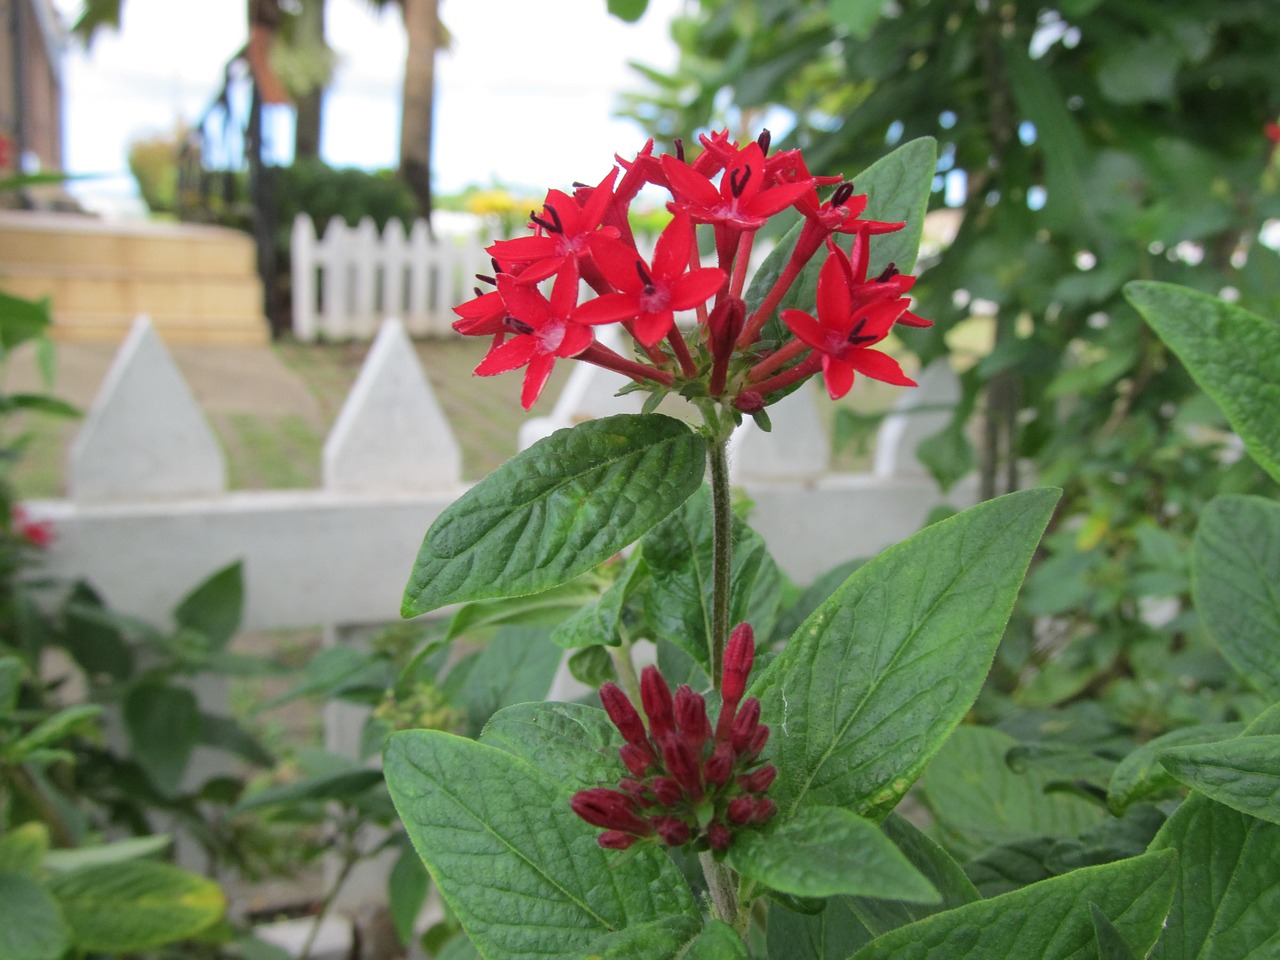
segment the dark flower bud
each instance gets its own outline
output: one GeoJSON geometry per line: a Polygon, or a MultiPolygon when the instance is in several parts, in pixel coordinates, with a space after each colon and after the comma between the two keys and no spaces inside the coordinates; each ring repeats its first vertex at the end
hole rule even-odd
{"type": "Polygon", "coordinates": [[[753,663],[755,648],[753,630],[748,623],[740,623],[733,631],[725,647],[721,691],[724,702],[736,706],[742,698],[753,663]]]}
{"type": "Polygon", "coordinates": [[[669,777],[655,777],[649,788],[662,806],[673,807],[684,801],[684,792],[679,783],[669,777]]]}
{"type": "Polygon", "coordinates": [[[743,825],[751,822],[756,808],[755,797],[744,795],[734,798],[728,805],[726,815],[730,823],[736,825],[743,825]]]}
{"type": "Polygon", "coordinates": [[[719,787],[725,785],[731,777],[736,758],[732,745],[728,742],[722,742],[717,744],[711,756],[706,762],[704,774],[707,784],[719,787]]]}
{"type": "Polygon", "coordinates": [[[620,755],[629,772],[636,777],[643,777],[651,766],[655,758],[649,749],[639,747],[628,742],[620,748],[620,755]]]}
{"type": "Polygon", "coordinates": [[[774,816],[777,811],[776,803],[771,799],[767,797],[755,797],[755,807],[750,821],[755,824],[760,824],[765,822],[774,816]]]}
{"type": "Polygon", "coordinates": [[[649,798],[645,785],[640,780],[629,778],[624,778],[619,781],[618,786],[620,790],[632,798],[641,808],[653,806],[653,800],[649,798]]]}
{"type": "Polygon", "coordinates": [[[689,842],[691,832],[687,823],[673,816],[656,817],[653,822],[658,836],[669,846],[679,846],[689,842]]]}
{"type": "Polygon", "coordinates": [[[575,813],[593,826],[615,830],[619,830],[639,836],[646,836],[652,833],[651,825],[637,815],[637,805],[632,798],[618,791],[602,788],[597,788],[576,792],[571,801],[571,806],[575,813]]]}
{"type": "Polygon", "coordinates": [[[622,690],[611,682],[606,682],[598,692],[603,706],[612,721],[627,742],[648,751],[650,750],[645,726],[630,700],[622,690]]]}
{"type": "Polygon", "coordinates": [[[748,759],[754,759],[760,755],[768,741],[770,729],[767,725],[758,725],[753,734],[746,748],[741,754],[748,759]]]}
{"type": "Polygon", "coordinates": [[[728,849],[732,841],[732,833],[727,825],[716,822],[707,827],[707,839],[711,849],[720,852],[728,849]]]}
{"type": "Polygon", "coordinates": [[[708,335],[713,355],[717,358],[723,357],[727,358],[732,351],[745,322],[746,314],[746,306],[741,298],[729,296],[721,297],[708,318],[708,335]]]}
{"type": "Polygon", "coordinates": [[[608,830],[597,836],[597,841],[600,847],[607,849],[625,850],[635,843],[637,838],[630,834],[616,830],[608,830]]]}
{"type": "Polygon", "coordinates": [[[677,689],[674,699],[674,714],[679,737],[696,757],[700,755],[704,744],[711,735],[711,727],[707,715],[705,699],[686,685],[682,685],[677,689]]]}
{"type": "Polygon", "coordinates": [[[695,802],[700,801],[703,795],[700,764],[685,742],[673,737],[662,744],[663,757],[668,771],[680,785],[688,796],[695,802]]]}
{"type": "Polygon", "coordinates": [[[769,765],[758,769],[750,774],[740,777],[738,781],[744,790],[753,794],[761,794],[768,790],[776,778],[777,770],[775,766],[769,765]]]}
{"type": "Polygon", "coordinates": [[[674,733],[674,723],[672,695],[663,676],[656,666],[649,666],[643,670],[641,678],[641,694],[642,704],[649,721],[650,733],[654,741],[660,743],[674,733]]]}
{"type": "Polygon", "coordinates": [[[737,410],[750,415],[756,414],[765,409],[765,398],[760,392],[748,389],[741,392],[734,400],[734,405],[737,410]]]}
{"type": "Polygon", "coordinates": [[[733,747],[738,754],[742,754],[750,743],[759,723],[760,713],[760,703],[756,697],[748,697],[741,705],[732,723],[730,734],[733,747]]]}

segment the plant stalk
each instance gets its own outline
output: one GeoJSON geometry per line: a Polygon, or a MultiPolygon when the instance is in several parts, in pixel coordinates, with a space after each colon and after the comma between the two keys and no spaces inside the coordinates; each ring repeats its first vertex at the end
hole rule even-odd
{"type": "Polygon", "coordinates": [[[709,641],[711,682],[713,689],[720,689],[724,653],[729,633],[732,535],[732,515],[727,452],[728,438],[717,434],[708,447],[713,524],[712,611],[711,635],[709,641]]]}

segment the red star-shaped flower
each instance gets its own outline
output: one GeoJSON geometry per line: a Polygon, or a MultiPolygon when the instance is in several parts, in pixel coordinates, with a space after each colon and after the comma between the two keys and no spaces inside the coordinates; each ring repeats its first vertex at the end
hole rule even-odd
{"type": "Polygon", "coordinates": [[[816,294],[817,318],[801,310],[783,310],[781,319],[801,341],[820,354],[825,384],[832,399],[843,397],[850,389],[857,373],[888,383],[904,386],[916,386],[894,359],[871,347],[884,339],[894,324],[907,310],[909,299],[881,299],[868,302],[855,299],[850,281],[853,274],[847,257],[833,244],[829,244],[830,254],[820,271],[816,294]]]}
{"type": "MultiPolygon", "coordinates": [[[[616,166],[596,187],[588,192],[584,203],[560,190],[550,190],[544,202],[542,215],[534,214],[532,220],[539,234],[496,242],[486,249],[507,271],[518,273],[524,283],[535,283],[556,273],[568,259],[576,259],[587,255],[589,238],[602,229],[601,222],[613,196],[612,186],[617,174],[616,166]]],[[[616,237],[616,229],[605,227],[602,231],[616,237]]]]}
{"type": "Polygon", "coordinates": [[[556,277],[549,300],[534,287],[501,273],[497,277],[498,289],[507,311],[503,324],[515,336],[501,343],[496,342],[475,370],[478,375],[489,376],[526,366],[521,402],[527,411],[536,401],[551,372],[556,358],[574,357],[586,350],[594,340],[589,324],[608,322],[618,318],[605,316],[585,321],[579,318],[577,304],[579,276],[575,263],[571,257],[556,277]]]}
{"type": "Polygon", "coordinates": [[[596,265],[610,284],[620,292],[603,295],[583,305],[578,312],[582,322],[609,322],[596,317],[617,318],[620,312],[635,320],[634,335],[644,346],[652,346],[668,334],[674,322],[674,311],[690,309],[705,302],[722,289],[727,279],[725,272],[717,268],[701,268],[688,271],[694,240],[693,224],[686,213],[679,210],[657,240],[652,265],[648,265],[633,246],[599,235],[592,238],[591,247],[596,265]]]}
{"type": "Polygon", "coordinates": [[[752,142],[738,152],[732,163],[725,167],[718,186],[697,169],[667,154],[660,158],[661,166],[676,199],[672,206],[686,210],[695,222],[721,224],[741,230],[757,230],[770,217],[791,205],[811,189],[812,181],[772,184],[766,174],[766,163],[763,151],[758,143],[752,142]]]}

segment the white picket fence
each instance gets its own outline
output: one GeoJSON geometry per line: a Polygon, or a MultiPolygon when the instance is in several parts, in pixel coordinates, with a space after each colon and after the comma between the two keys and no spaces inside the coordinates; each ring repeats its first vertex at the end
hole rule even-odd
{"type": "Polygon", "coordinates": [[[425,221],[416,219],[407,232],[401,220],[390,219],[381,233],[369,216],[351,228],[340,218],[331,219],[319,237],[310,216],[298,214],[292,228],[291,252],[293,333],[302,341],[373,338],[383,317],[398,316],[413,337],[452,335],[453,305],[471,298],[475,273],[492,273],[482,241],[475,235],[444,235],[432,240],[425,221]]]}

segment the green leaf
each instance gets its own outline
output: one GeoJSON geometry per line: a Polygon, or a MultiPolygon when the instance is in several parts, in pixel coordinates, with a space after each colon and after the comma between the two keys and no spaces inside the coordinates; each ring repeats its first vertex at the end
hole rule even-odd
{"type": "Polygon", "coordinates": [[[864,40],[868,38],[884,9],[883,0],[831,0],[829,7],[829,15],[833,24],[843,29],[855,38],[864,40]]]}
{"type": "Polygon", "coordinates": [[[283,804],[288,805],[320,801],[349,801],[381,783],[383,776],[382,771],[358,767],[350,767],[303,778],[295,781],[262,789],[246,796],[232,808],[232,813],[236,814],[255,809],[283,804]]]}
{"type": "Polygon", "coordinates": [[[633,23],[639,20],[647,10],[649,0],[607,0],[607,7],[610,14],[628,23],[633,23]]]}
{"type": "Polygon", "coordinates": [[[408,945],[413,942],[415,935],[415,924],[426,900],[430,887],[429,876],[422,862],[412,847],[406,844],[389,873],[387,883],[387,904],[394,926],[402,944],[408,945]]]}
{"type": "Polygon", "coordinates": [[[500,629],[480,655],[464,686],[464,696],[467,704],[469,730],[474,735],[478,735],[485,722],[498,710],[511,704],[545,700],[558,668],[563,652],[549,642],[546,628],[513,626],[500,629]]]}
{"type": "Polygon", "coordinates": [[[1126,297],[1188,369],[1194,379],[1222,409],[1236,433],[1243,439],[1251,455],[1273,478],[1280,482],[1280,418],[1275,415],[1280,406],[1280,325],[1203,293],[1171,284],[1148,281],[1134,281],[1124,287],[1126,297]]]}
{"type": "Polygon", "coordinates": [[[593,943],[586,953],[588,960],[669,960],[674,957],[682,956],[682,952],[701,930],[702,925],[698,917],[690,915],[663,918],[658,920],[632,925],[605,935],[593,943]]]}
{"type": "Polygon", "coordinates": [[[134,837],[99,845],[49,851],[44,858],[44,866],[54,871],[67,872],[98,865],[112,865],[153,856],[167,849],[173,841],[169,835],[154,835],[143,837],[134,837]]]}
{"type": "Polygon", "coordinates": [[[842,900],[872,935],[879,935],[937,912],[980,900],[981,896],[962,868],[944,849],[904,818],[891,813],[880,826],[883,832],[899,849],[906,858],[932,885],[941,895],[941,900],[930,903],[888,899],[879,896],[849,897],[842,900]]]}
{"type": "Polygon", "coordinates": [[[548,590],[528,596],[479,601],[462,605],[450,620],[446,637],[451,640],[466,634],[486,631],[497,627],[511,625],[522,627],[540,626],[555,627],[582,609],[598,596],[599,592],[582,577],[548,590]]]}
{"type": "Polygon", "coordinates": [[[973,447],[967,436],[965,423],[953,419],[947,426],[920,441],[916,449],[916,457],[928,470],[944,491],[948,490],[957,482],[972,473],[975,467],[976,459],[973,447]]]}
{"type": "Polygon", "coordinates": [[[448,507],[428,531],[408,583],[402,605],[402,616],[410,617],[456,602],[536,593],[565,582],[594,567],[637,539],[683,503],[701,484],[705,468],[705,441],[680,421],[660,414],[615,416],[591,421],[552,434],[509,460],[448,507]]]}
{"type": "Polygon", "coordinates": [[[1225,658],[1247,682],[1272,700],[1280,700],[1280,554],[1280,504],[1260,497],[1225,495],[1214,498],[1201,514],[1192,549],[1192,588],[1195,607],[1225,658]]]}
{"type": "MultiPolygon", "coordinates": [[[[709,487],[704,486],[670,516],[646,535],[640,547],[652,582],[645,596],[645,616],[656,638],[676,644],[690,654],[704,670],[709,670],[708,638],[711,634],[713,594],[712,572],[713,526],[709,487]]],[[[733,519],[733,548],[730,578],[730,625],[748,621],[761,636],[768,636],[776,619],[781,577],[762,537],[735,515],[733,519]]]]}
{"type": "Polygon", "coordinates": [[[1114,925],[1096,904],[1090,903],[1090,914],[1093,922],[1095,939],[1098,950],[1098,960],[1136,960],[1135,955],[1114,925]]]}
{"type": "Polygon", "coordinates": [[[71,931],[56,901],[35,879],[22,873],[0,872],[0,956],[6,960],[58,960],[71,946],[71,931]]]}
{"type": "Polygon", "coordinates": [[[602,645],[617,646],[621,643],[620,628],[625,605],[638,572],[644,569],[642,552],[637,548],[624,560],[614,579],[602,594],[566,618],[552,633],[551,641],[562,648],[578,648],[602,645]]]}
{"type": "Polygon", "coordinates": [[[1108,785],[1107,796],[1108,809],[1116,816],[1121,816],[1130,805],[1151,796],[1177,786],[1178,782],[1158,760],[1160,753],[1170,747],[1202,743],[1212,743],[1236,737],[1243,727],[1240,723],[1200,724],[1173,730],[1140,746],[1127,755],[1117,766],[1108,785]]]}
{"type": "Polygon", "coordinates": [[[616,728],[601,708],[581,704],[546,702],[520,704],[508,707],[494,714],[480,736],[480,742],[496,747],[522,759],[570,793],[614,782],[626,774],[618,753],[623,742],[616,728]]]}
{"type": "Polygon", "coordinates": [[[579,682],[589,687],[598,688],[608,681],[617,682],[616,669],[608,651],[602,646],[591,646],[576,651],[568,658],[567,665],[571,675],[579,682]]]}
{"type": "Polygon", "coordinates": [[[787,821],[738,832],[729,854],[730,863],[740,874],[769,888],[800,897],[826,897],[841,894],[872,896],[916,902],[939,902],[940,896],[933,886],[874,823],[846,810],[833,807],[807,806],[787,821]]]}
{"type": "Polygon", "coordinates": [[[195,695],[189,690],[160,682],[146,681],[133,687],[123,701],[123,715],[135,757],[160,792],[169,797],[176,796],[201,729],[200,713],[195,695]]]}
{"type": "Polygon", "coordinates": [[[2,396],[4,405],[12,409],[41,413],[54,416],[69,418],[77,418],[81,416],[81,411],[73,405],[61,399],[43,394],[17,393],[2,396]]]}
{"type": "Polygon", "coordinates": [[[813,914],[801,914],[773,902],[769,903],[766,943],[769,957],[778,960],[803,957],[807,960],[847,960],[853,952],[867,944],[872,936],[848,908],[843,898],[828,900],[824,908],[813,914]]]}
{"type": "Polygon", "coordinates": [[[61,905],[74,934],[77,947],[90,952],[121,953],[140,951],[194,936],[223,918],[226,905],[223,892],[216,882],[170,865],[143,860],[134,860],[123,863],[95,866],[55,875],[50,882],[50,890],[61,905]]]}
{"type": "Polygon", "coordinates": [[[1097,71],[1098,86],[1103,96],[1117,104],[1132,104],[1150,101],[1169,101],[1174,99],[1176,76],[1183,56],[1179,45],[1169,38],[1158,35],[1128,43],[1115,45],[1103,59],[1097,71]]]}
{"type": "Polygon", "coordinates": [[[306,663],[302,682],[290,690],[266,702],[261,709],[268,710],[303,697],[316,696],[335,698],[354,691],[383,690],[393,681],[383,658],[374,652],[344,645],[339,645],[322,649],[306,663]]]}
{"type": "Polygon", "coordinates": [[[990,960],[994,958],[1034,957],[1040,960],[1091,960],[1097,956],[1090,904],[1097,905],[1133,952],[1144,957],[1158,936],[1174,893],[1176,855],[1166,851],[1096,867],[1089,867],[1006,894],[933,915],[879,937],[854,955],[850,960],[990,960]]]}
{"type": "Polygon", "coordinates": [[[102,715],[102,706],[94,704],[78,704],[61,709],[56,713],[42,721],[23,736],[12,747],[18,756],[46,747],[55,745],[60,741],[96,721],[102,715]]]}
{"type": "Polygon", "coordinates": [[[693,898],[675,863],[659,850],[638,847],[622,858],[596,844],[597,830],[573,815],[561,786],[525,761],[486,744],[435,731],[419,730],[398,733],[390,737],[384,763],[392,798],[411,839],[445,899],[483,955],[490,959],[577,954],[608,932],[673,915],[696,915],[693,898]]]}
{"type": "Polygon", "coordinates": [[[38,301],[25,299],[0,291],[0,348],[7,351],[23,342],[43,335],[52,322],[50,303],[47,297],[38,301]]]}
{"type": "Polygon", "coordinates": [[[1010,768],[1005,757],[1019,742],[1012,737],[992,728],[964,726],[958,728],[930,765],[924,776],[924,798],[936,817],[939,839],[956,855],[967,859],[1001,843],[1043,835],[1072,836],[1099,821],[1104,814],[1098,806],[1070,793],[1045,793],[1052,778],[1034,767],[1020,773],[1010,768]]]}
{"type": "Polygon", "coordinates": [[[200,725],[198,743],[230,752],[250,763],[265,767],[274,766],[275,758],[257,738],[237,720],[232,717],[201,712],[199,716],[200,725]]]}
{"type": "Polygon", "coordinates": [[[1177,779],[1221,803],[1243,813],[1280,825],[1280,734],[1263,736],[1247,736],[1223,742],[1177,747],[1164,750],[1159,754],[1159,760],[1177,779]]]}
{"type": "Polygon", "coordinates": [[[4,835],[0,837],[0,874],[21,874],[37,878],[49,845],[48,828],[42,822],[32,821],[12,828],[4,835]]]}
{"type": "Polygon", "coordinates": [[[222,650],[239,629],[244,599],[242,562],[237,561],[216,572],[190,592],[174,610],[174,619],[178,625],[197,632],[209,641],[211,650],[222,650]]]}
{"type": "Polygon", "coordinates": [[[845,806],[867,815],[884,814],[896,804],[973,703],[987,673],[1031,557],[1060,493],[1053,489],[1037,489],[1011,494],[972,508],[928,527],[859,568],[802,626],[782,653],[761,672],[751,691],[762,699],[762,717],[778,733],[771,745],[780,774],[772,791],[786,817],[802,804],[845,806]]]}
{"type": "Polygon", "coordinates": [[[21,683],[26,671],[22,661],[17,656],[2,656],[0,660],[0,718],[14,710],[21,687],[21,683]]]}
{"type": "Polygon", "coordinates": [[[1280,826],[1241,813],[1200,794],[1193,794],[1174,812],[1152,844],[1153,851],[1178,850],[1177,890],[1162,938],[1152,956],[1161,960],[1267,960],[1280,954],[1280,927],[1275,922],[1280,913],[1280,826]]]}
{"type": "Polygon", "coordinates": [[[680,960],[748,960],[749,956],[746,945],[730,925],[718,920],[711,920],[703,929],[688,945],[680,960]]]}

